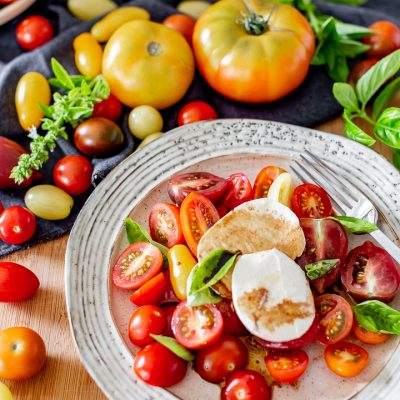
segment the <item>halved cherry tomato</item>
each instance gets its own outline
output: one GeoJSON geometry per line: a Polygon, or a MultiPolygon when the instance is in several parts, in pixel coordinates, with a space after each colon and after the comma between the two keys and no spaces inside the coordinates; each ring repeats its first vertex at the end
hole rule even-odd
{"type": "Polygon", "coordinates": [[[36,220],[34,214],[25,207],[17,206],[12,206],[5,209],[0,216],[0,239],[9,244],[21,244],[27,242],[35,234],[36,228],[36,220]]]}
{"type": "Polygon", "coordinates": [[[220,218],[221,218],[227,214],[230,210],[228,208],[225,204],[220,204],[216,206],[216,208],[218,212],[220,218]]]}
{"type": "Polygon", "coordinates": [[[195,192],[201,194],[206,197],[215,204],[221,197],[224,193],[227,186],[226,180],[215,175],[205,172],[199,172],[197,173],[187,173],[175,176],[168,181],[168,193],[172,201],[180,206],[183,201],[191,192],[195,192]]]}
{"type": "Polygon", "coordinates": [[[224,321],[224,325],[223,329],[224,333],[230,334],[236,336],[243,336],[249,333],[248,331],[242,323],[234,310],[232,302],[224,298],[223,300],[216,304],[216,305],[222,316],[224,321]]]}
{"type": "Polygon", "coordinates": [[[317,340],[324,344],[332,344],[340,341],[346,338],[351,331],[353,320],[353,313],[351,307],[347,301],[339,295],[333,294],[325,294],[320,296],[316,300],[316,308],[320,319],[319,322],[319,329],[317,333],[317,340]]]}
{"type": "Polygon", "coordinates": [[[0,201],[0,215],[4,209],[4,207],[2,203],[0,201]]]}
{"type": "Polygon", "coordinates": [[[266,166],[259,172],[256,178],[254,185],[254,199],[260,198],[267,197],[269,189],[272,183],[281,173],[286,172],[284,169],[274,166],[266,166]]]}
{"type": "Polygon", "coordinates": [[[367,52],[368,57],[376,57],[381,58],[395,51],[400,48],[400,27],[393,23],[389,21],[378,21],[369,26],[369,27],[374,33],[371,35],[364,38],[363,41],[366,44],[372,46],[367,52]]]}
{"type": "Polygon", "coordinates": [[[184,200],[181,207],[180,214],[181,224],[183,228],[183,234],[187,244],[192,253],[195,255],[197,254],[197,247],[200,240],[206,231],[210,228],[219,220],[219,216],[218,212],[210,200],[206,197],[200,194],[192,192],[184,200]]]}
{"type": "Polygon", "coordinates": [[[364,370],[368,362],[368,354],[366,350],[355,344],[348,342],[341,342],[329,345],[325,348],[324,357],[328,367],[336,374],[345,378],[350,378],[358,375],[364,370]]]}
{"type": "Polygon", "coordinates": [[[38,15],[34,15],[28,17],[24,19],[17,25],[16,32],[17,41],[22,48],[26,50],[32,50],[43,45],[52,39],[54,35],[54,31],[51,23],[45,17],[38,15]]]}
{"type": "Polygon", "coordinates": [[[176,340],[184,346],[190,349],[199,349],[210,345],[216,342],[222,334],[223,326],[223,319],[220,312],[215,305],[211,304],[193,307],[188,306],[186,301],[182,301],[177,307],[174,313],[171,324],[176,340]]]}
{"type": "Polygon", "coordinates": [[[227,185],[222,201],[222,203],[226,205],[228,209],[232,209],[247,201],[252,200],[253,196],[253,190],[249,178],[245,174],[241,173],[237,173],[230,176],[226,179],[227,185]]]}
{"type": "Polygon", "coordinates": [[[112,275],[113,281],[116,286],[122,289],[126,289],[130,290],[138,288],[159,273],[162,267],[163,261],[162,255],[159,249],[155,246],[147,242],[137,242],[129,246],[122,252],[113,268],[112,275]]]}
{"type": "Polygon", "coordinates": [[[285,351],[271,352],[265,357],[265,361],[267,368],[273,379],[279,383],[292,383],[297,381],[304,373],[307,368],[309,360],[307,353],[300,349],[289,351],[285,351]]]}
{"type": "Polygon", "coordinates": [[[271,400],[271,390],[262,375],[254,371],[246,370],[242,370],[232,375],[225,386],[222,391],[222,400],[271,400]]]}
{"type": "Polygon", "coordinates": [[[342,282],[348,292],[358,300],[375,299],[387,302],[392,301],[400,287],[400,274],[396,265],[393,259],[386,250],[375,245],[369,241],[366,242],[350,251],[346,259],[345,265],[341,270],[341,276],[342,282]]]}
{"type": "Polygon", "coordinates": [[[166,18],[163,22],[163,24],[181,33],[185,38],[190,45],[192,44],[192,38],[195,22],[192,18],[187,15],[179,14],[174,14],[166,18]]]}
{"type": "Polygon", "coordinates": [[[218,118],[217,111],[216,113],[215,109],[205,102],[201,101],[194,101],[187,104],[181,108],[178,114],[178,125],[180,126],[200,121],[208,120],[212,120],[218,118]]]}
{"type": "Polygon", "coordinates": [[[178,244],[184,243],[183,233],[181,227],[179,207],[173,204],[162,202],[156,204],[150,209],[149,222],[150,232],[152,239],[159,243],[160,243],[169,248],[170,248],[178,244]]]}
{"type": "Polygon", "coordinates": [[[130,300],[133,303],[138,306],[149,305],[158,305],[162,300],[166,290],[166,282],[165,275],[161,272],[155,276],[145,283],[137,290],[131,295],[130,300]]]}
{"type": "Polygon", "coordinates": [[[164,311],[166,318],[166,322],[167,320],[166,326],[162,334],[165,336],[174,337],[171,324],[173,315],[175,311],[176,307],[176,305],[165,305],[167,306],[163,306],[160,308],[164,311]]]}
{"type": "Polygon", "coordinates": [[[114,121],[114,122],[118,121],[121,116],[122,112],[122,103],[114,96],[111,93],[108,98],[101,101],[102,102],[95,103],[92,118],[105,118],[114,121]]]}
{"type": "Polygon", "coordinates": [[[292,209],[299,218],[323,218],[332,215],[332,207],[330,199],[325,190],[316,185],[309,183],[305,183],[295,188],[292,198],[292,209]]]}
{"type": "Polygon", "coordinates": [[[354,319],[353,328],[352,330],[354,334],[358,339],[364,343],[369,344],[375,345],[376,344],[380,344],[385,342],[389,339],[391,335],[378,332],[373,332],[365,329],[359,325],[355,317],[354,319]]]}

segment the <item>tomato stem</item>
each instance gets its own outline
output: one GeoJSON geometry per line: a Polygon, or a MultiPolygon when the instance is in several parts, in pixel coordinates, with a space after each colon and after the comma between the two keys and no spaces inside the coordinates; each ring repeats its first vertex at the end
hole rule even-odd
{"type": "Polygon", "coordinates": [[[274,11],[274,6],[271,10],[266,19],[261,15],[257,14],[245,3],[245,5],[248,11],[248,15],[244,16],[244,18],[240,21],[244,26],[247,33],[258,36],[268,31],[268,25],[272,15],[274,11]]]}

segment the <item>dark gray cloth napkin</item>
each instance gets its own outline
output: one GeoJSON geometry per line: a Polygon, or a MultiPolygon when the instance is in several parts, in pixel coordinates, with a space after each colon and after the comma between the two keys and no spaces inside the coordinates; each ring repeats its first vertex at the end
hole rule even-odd
{"type": "MultiPolygon", "coordinates": [[[[20,77],[28,71],[38,71],[48,77],[52,74],[49,67],[51,57],[55,57],[72,73],[77,73],[74,65],[72,41],[80,33],[89,30],[93,22],[81,22],[71,16],[65,7],[65,1],[46,2],[39,0],[34,6],[17,19],[0,28],[0,108],[1,112],[0,125],[0,135],[8,137],[28,147],[29,140],[19,126],[14,104],[15,89],[20,77]],[[32,52],[24,53],[17,44],[14,33],[16,25],[24,16],[40,13],[50,19],[54,26],[57,36],[48,44],[32,52]]],[[[202,99],[213,105],[221,118],[252,118],[272,120],[307,126],[312,126],[327,120],[338,114],[341,110],[331,94],[332,82],[322,68],[312,67],[304,83],[288,97],[272,104],[254,105],[239,104],[226,99],[216,93],[197,75],[190,89],[183,100],[175,106],[162,112],[165,123],[164,132],[177,126],[177,114],[180,107],[188,101],[202,99]]],[[[330,14],[347,22],[363,25],[368,25],[377,20],[384,19],[400,24],[400,13],[399,0],[369,0],[364,6],[357,8],[318,1],[317,4],[321,11],[330,14]]],[[[75,197],[75,204],[70,216],[63,221],[53,222],[37,218],[37,232],[29,243],[19,246],[13,246],[0,242],[0,256],[60,236],[70,230],[89,193],[75,197]]],[[[92,160],[94,166],[93,183],[98,184],[107,174],[112,169],[133,151],[135,144],[132,136],[127,130],[127,113],[127,109],[121,123],[127,144],[119,154],[109,158],[92,160]]],[[[146,8],[154,21],[161,21],[171,14],[176,13],[175,6],[179,1],[137,0],[125,3],[146,8]]],[[[44,177],[39,183],[52,183],[52,170],[56,162],[65,155],[78,153],[70,142],[60,139],[57,148],[43,169],[44,177]]],[[[0,200],[5,207],[18,204],[23,205],[24,191],[0,191],[0,200]]]]}

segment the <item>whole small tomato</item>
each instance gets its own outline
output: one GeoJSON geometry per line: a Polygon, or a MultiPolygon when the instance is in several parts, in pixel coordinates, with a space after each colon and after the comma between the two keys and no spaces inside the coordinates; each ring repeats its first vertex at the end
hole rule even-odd
{"type": "Polygon", "coordinates": [[[224,321],[223,328],[223,332],[229,334],[236,336],[243,336],[249,333],[246,328],[242,323],[234,310],[232,302],[224,298],[223,300],[216,304],[216,305],[222,316],[224,321]]]}
{"type": "Polygon", "coordinates": [[[235,372],[228,381],[222,392],[222,400],[271,400],[271,390],[262,375],[254,371],[246,370],[235,372]]]}
{"type": "Polygon", "coordinates": [[[88,32],[85,32],[80,34],[74,39],[73,44],[75,60],[75,64],[79,72],[83,75],[93,78],[101,73],[101,67],[103,52],[102,48],[95,38],[88,32]]]}
{"type": "Polygon", "coordinates": [[[185,38],[190,45],[192,42],[192,38],[195,22],[192,18],[186,15],[180,14],[174,14],[166,18],[163,22],[163,24],[181,33],[185,38]]]}
{"type": "Polygon", "coordinates": [[[36,230],[36,220],[34,214],[26,208],[19,206],[12,206],[5,209],[0,216],[0,239],[9,244],[20,244],[28,241],[34,234],[36,230]]]}
{"type": "Polygon", "coordinates": [[[108,98],[101,101],[95,104],[92,117],[95,118],[105,118],[111,120],[115,122],[121,117],[122,111],[122,103],[114,96],[111,93],[108,98]]]}
{"type": "Polygon", "coordinates": [[[53,28],[51,24],[45,17],[37,15],[33,15],[26,18],[20,22],[17,26],[16,30],[16,34],[17,40],[20,46],[26,50],[33,50],[43,45],[49,41],[53,38],[54,34],[53,28]]]}
{"type": "Polygon", "coordinates": [[[378,58],[371,58],[369,59],[363,60],[354,65],[350,72],[349,76],[348,81],[351,85],[355,86],[358,81],[372,66],[376,64],[379,60],[378,58]]]}
{"type": "Polygon", "coordinates": [[[201,101],[194,101],[189,103],[182,107],[178,114],[178,125],[180,126],[200,121],[207,120],[212,120],[218,118],[217,111],[216,113],[215,109],[205,102],[201,101]]]}
{"type": "MultiPolygon", "coordinates": [[[[0,382],[0,399],[5,400],[13,400],[13,397],[11,392],[7,386],[0,382]]],[[[1,0],[0,0],[0,4],[1,4],[1,0]]]]}
{"type": "Polygon", "coordinates": [[[18,381],[28,379],[34,376],[44,367],[46,360],[46,350],[44,342],[38,333],[26,327],[11,327],[0,332],[0,378],[10,380],[18,381]]]}
{"type": "Polygon", "coordinates": [[[368,27],[373,31],[373,34],[363,39],[363,43],[370,45],[371,47],[367,52],[368,57],[376,57],[381,58],[391,53],[400,48],[400,28],[396,25],[388,21],[377,21],[368,27]]]}
{"type": "Polygon", "coordinates": [[[161,131],[163,126],[163,119],[161,115],[157,109],[151,106],[147,105],[142,105],[135,108],[130,112],[128,122],[129,128],[132,134],[137,138],[142,140],[154,133],[161,131]]]}

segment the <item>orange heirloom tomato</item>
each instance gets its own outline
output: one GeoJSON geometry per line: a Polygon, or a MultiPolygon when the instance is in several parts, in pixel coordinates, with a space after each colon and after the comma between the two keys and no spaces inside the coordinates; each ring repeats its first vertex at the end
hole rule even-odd
{"type": "Polygon", "coordinates": [[[142,20],[135,20],[120,27],[112,36],[105,47],[102,68],[103,75],[109,84],[113,95],[126,105],[132,108],[143,104],[152,106],[158,109],[164,109],[176,103],[184,96],[194,77],[194,60],[191,48],[182,35],[173,29],[154,22],[142,20]]]}
{"type": "Polygon", "coordinates": [[[86,32],[79,35],[74,39],[73,44],[74,49],[75,53],[75,63],[77,68],[81,74],[90,77],[95,77],[101,73],[101,67],[103,52],[102,48],[92,34],[86,32]]]}
{"type": "Polygon", "coordinates": [[[300,85],[306,77],[315,47],[315,39],[313,31],[305,17],[293,7],[264,0],[222,0],[209,7],[196,23],[193,36],[193,47],[200,72],[214,89],[230,99],[251,103],[271,102],[286,96],[300,85]]]}

